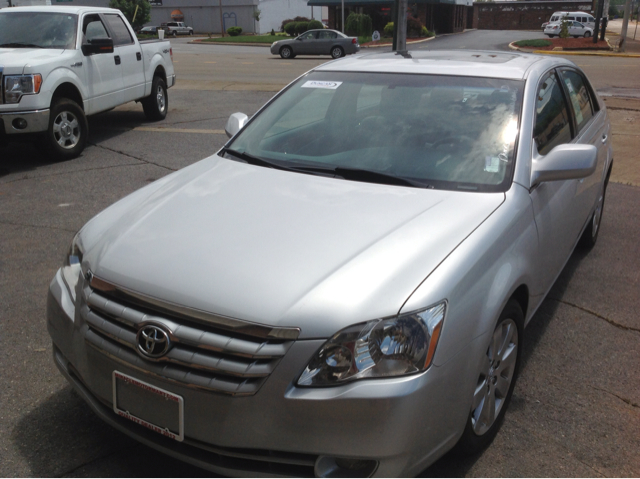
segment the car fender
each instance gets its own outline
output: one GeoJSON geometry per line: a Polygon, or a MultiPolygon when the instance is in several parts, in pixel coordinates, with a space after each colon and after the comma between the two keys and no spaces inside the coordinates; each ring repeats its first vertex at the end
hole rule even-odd
{"type": "MultiPolygon", "coordinates": [[[[447,310],[434,359],[435,366],[444,364],[465,348],[476,338],[493,331],[498,317],[508,301],[518,288],[525,288],[527,301],[534,279],[531,275],[538,251],[538,241],[531,202],[526,189],[514,183],[505,196],[505,201],[440,264],[416,289],[401,308],[401,313],[416,311],[447,299],[447,310]]],[[[530,308],[524,308],[526,317],[530,319],[530,308]]]]}
{"type": "Polygon", "coordinates": [[[87,105],[88,95],[83,82],[74,70],[67,67],[59,66],[50,72],[43,81],[40,94],[42,96],[40,101],[48,107],[51,105],[53,94],[61,84],[70,83],[77,89],[81,96],[83,104],[79,105],[85,110],[87,114],[91,114],[86,109],[87,105]]]}

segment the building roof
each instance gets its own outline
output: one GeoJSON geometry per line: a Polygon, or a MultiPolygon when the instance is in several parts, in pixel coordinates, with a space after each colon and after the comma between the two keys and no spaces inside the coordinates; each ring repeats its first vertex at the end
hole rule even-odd
{"type": "MultiPolygon", "coordinates": [[[[394,4],[394,0],[344,0],[344,5],[352,7],[365,6],[390,6],[394,4]]],[[[413,0],[409,3],[417,3],[440,4],[463,5],[471,6],[473,0],[413,0]]],[[[342,6],[342,0],[308,0],[307,5],[312,6],[342,6]]]]}

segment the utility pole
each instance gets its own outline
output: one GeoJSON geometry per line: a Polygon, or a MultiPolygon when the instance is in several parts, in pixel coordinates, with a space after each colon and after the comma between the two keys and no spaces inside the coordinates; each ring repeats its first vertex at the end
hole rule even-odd
{"type": "Polygon", "coordinates": [[[628,25],[630,16],[631,8],[631,0],[626,0],[625,6],[623,23],[621,33],[621,37],[618,48],[618,52],[625,52],[625,47],[628,25]]]}
{"type": "Polygon", "coordinates": [[[345,31],[345,17],[344,0],[341,1],[341,6],[342,10],[341,17],[342,21],[341,26],[342,27],[341,30],[344,35],[345,31]]]}
{"type": "Polygon", "coordinates": [[[407,26],[407,14],[408,0],[395,0],[393,14],[394,30],[392,51],[402,51],[406,50],[407,26]]]}
{"type": "Polygon", "coordinates": [[[225,36],[224,27],[223,15],[222,6],[222,0],[219,0],[220,19],[221,27],[221,36],[223,37],[225,36]]]}
{"type": "Polygon", "coordinates": [[[598,40],[600,26],[604,5],[605,0],[599,0],[598,7],[597,5],[596,18],[595,27],[593,37],[593,43],[596,44],[598,40]]]}

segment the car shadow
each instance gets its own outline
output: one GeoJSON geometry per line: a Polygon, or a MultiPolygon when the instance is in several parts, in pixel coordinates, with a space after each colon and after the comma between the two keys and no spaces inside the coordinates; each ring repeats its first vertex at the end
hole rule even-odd
{"type": "MultiPolygon", "coordinates": [[[[525,368],[538,344],[542,341],[550,324],[555,317],[557,310],[570,282],[581,262],[587,256],[588,251],[577,248],[572,255],[539,308],[529,323],[525,331],[525,340],[520,367],[522,371],[525,368]]],[[[429,467],[420,473],[417,477],[441,477],[445,478],[458,477],[465,477],[475,464],[482,456],[484,451],[472,456],[466,456],[460,453],[454,448],[439,459],[429,467]]],[[[524,407],[524,399],[517,397],[517,383],[507,414],[524,407]]]]}
{"type": "MultiPolygon", "coordinates": [[[[49,157],[40,143],[44,140],[39,136],[31,136],[19,139],[4,146],[0,145],[0,178],[12,174],[34,171],[41,167],[54,163],[62,163],[66,161],[57,161],[49,157]]],[[[132,110],[113,110],[88,117],[89,127],[89,134],[87,147],[99,144],[143,125],[160,125],[164,122],[151,122],[147,120],[142,110],[138,111],[132,110]]]]}

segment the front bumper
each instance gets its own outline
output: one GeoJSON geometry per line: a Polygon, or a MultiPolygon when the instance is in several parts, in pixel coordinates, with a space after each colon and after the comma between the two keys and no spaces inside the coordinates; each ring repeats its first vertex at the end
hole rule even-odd
{"type": "Polygon", "coordinates": [[[455,444],[465,425],[471,396],[461,385],[473,383],[467,379],[468,357],[461,355],[441,367],[433,367],[421,375],[395,379],[359,381],[339,387],[323,388],[298,388],[292,383],[325,340],[297,340],[256,395],[245,397],[235,397],[197,389],[163,380],[118,362],[90,346],[85,339],[88,328],[71,301],[59,271],[51,283],[47,308],[48,329],[54,343],[54,358],[59,369],[101,418],[121,431],[162,452],[213,472],[235,476],[249,475],[310,476],[318,473],[318,464],[327,457],[372,460],[377,462],[376,476],[385,477],[415,475],[433,462],[455,444]],[[112,373],[114,369],[183,397],[185,441],[180,443],[164,437],[116,415],[112,408],[112,373]]]}
{"type": "Polygon", "coordinates": [[[4,129],[4,134],[8,135],[43,132],[48,129],[50,111],[48,108],[43,110],[8,112],[0,112],[0,132],[4,129]],[[26,121],[26,127],[22,128],[15,124],[21,120],[26,121]]]}

